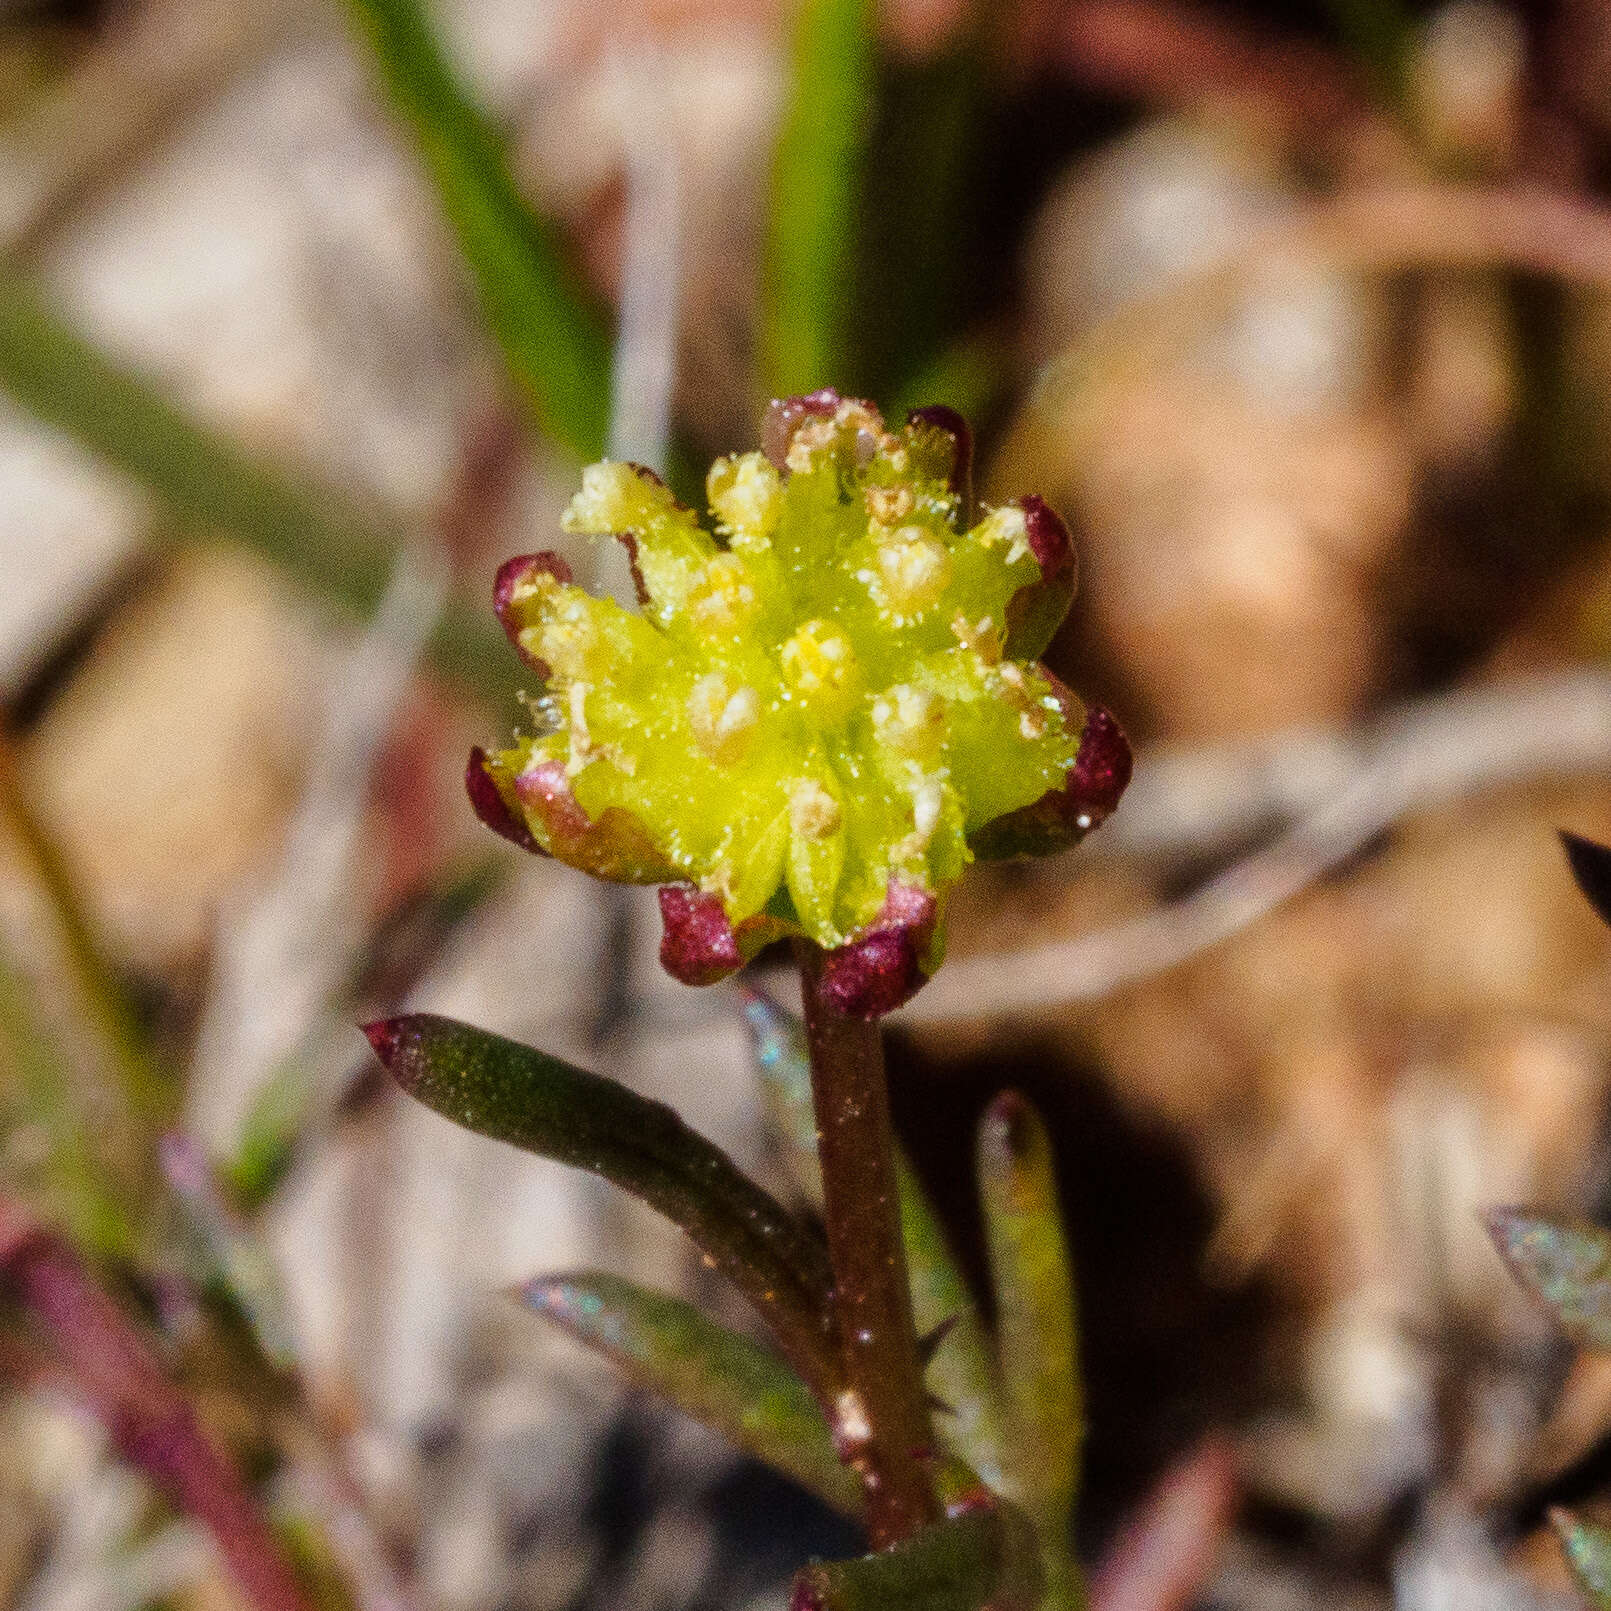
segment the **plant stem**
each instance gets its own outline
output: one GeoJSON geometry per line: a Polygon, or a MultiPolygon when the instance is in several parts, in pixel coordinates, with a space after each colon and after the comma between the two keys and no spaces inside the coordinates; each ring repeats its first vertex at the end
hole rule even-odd
{"type": "Polygon", "coordinates": [[[140,1330],[93,1280],[68,1245],[39,1226],[20,1204],[0,1196],[0,1284],[15,1292],[52,1344],[70,1379],[97,1412],[120,1450],[178,1505],[208,1528],[237,1583],[254,1611],[311,1611],[311,1607],[231,1460],[203,1429],[140,1330]]]}
{"type": "Polygon", "coordinates": [[[814,944],[798,943],[829,1251],[834,1277],[834,1311],[845,1385],[833,1407],[832,1422],[841,1459],[859,1473],[865,1488],[869,1531],[874,1548],[887,1548],[938,1517],[926,1463],[932,1442],[903,1245],[886,1077],[878,1022],[843,1016],[820,994],[822,953],[814,944]]]}

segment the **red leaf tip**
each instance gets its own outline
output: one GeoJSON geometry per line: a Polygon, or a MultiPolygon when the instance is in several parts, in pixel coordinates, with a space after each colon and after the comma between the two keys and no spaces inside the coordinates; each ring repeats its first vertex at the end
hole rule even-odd
{"type": "Polygon", "coordinates": [[[391,1070],[402,1040],[406,1019],[400,1018],[378,1019],[361,1026],[362,1030],[382,1064],[391,1070]]]}
{"type": "Polygon", "coordinates": [[[1062,519],[1040,495],[1032,494],[1019,499],[1019,505],[1025,517],[1027,542],[1041,568],[1044,579],[1050,579],[1072,569],[1074,564],[1074,548],[1066,525],[1062,519]]]}
{"type": "Polygon", "coordinates": [[[982,1130],[989,1139],[1014,1159],[1022,1159],[1031,1148],[1035,1133],[1035,1109],[1019,1091],[1009,1089],[999,1092],[988,1105],[981,1121],[982,1130]]]}

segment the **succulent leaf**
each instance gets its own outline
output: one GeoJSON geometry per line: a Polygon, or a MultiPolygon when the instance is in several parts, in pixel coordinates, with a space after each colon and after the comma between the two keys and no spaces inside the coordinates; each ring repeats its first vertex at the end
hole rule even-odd
{"type": "Polygon", "coordinates": [[[979,1126],[978,1153],[981,1200],[996,1301],[998,1345],[1005,1405],[1006,1437],[1002,1491],[1029,1514],[1040,1536],[1048,1583],[1061,1595],[1077,1574],[1068,1547],[1084,1428],[1078,1360],[1074,1290],[1070,1256],[1063,1227],[1049,1137],[1039,1116],[1023,1096],[1008,1090],[992,1101],[979,1126]]]}
{"type": "Polygon", "coordinates": [[[592,465],[564,520],[568,531],[618,537],[631,553],[642,611],[587,595],[552,554],[525,555],[500,570],[494,600],[509,637],[543,683],[532,732],[502,751],[474,759],[467,779],[478,814],[508,839],[523,825],[538,848],[603,878],[684,886],[664,902],[667,968],[687,982],[711,983],[784,934],[802,935],[835,955],[825,977],[840,1011],[874,1017],[903,1002],[939,965],[946,894],[976,854],[1046,853],[1074,842],[1109,811],[1128,777],[1129,751],[1111,716],[1091,713],[1036,662],[1073,596],[1075,557],[1065,526],[1034,496],[972,516],[968,428],[946,409],[920,410],[893,432],[870,405],[825,391],[772,404],[763,433],[767,450],[719,459],[706,482],[713,533],[650,472],[621,462],[592,465]]]}
{"type": "Polygon", "coordinates": [[[849,1561],[815,1564],[796,1577],[789,1611],[1031,1611],[1041,1603],[1042,1581],[1032,1530],[1021,1513],[980,1490],[976,1503],[960,1508],[890,1549],[849,1561]]]}
{"type": "Polygon", "coordinates": [[[407,1093],[465,1128],[603,1177],[641,1199],[678,1225],[722,1273],[748,1298],[795,1369],[824,1401],[831,1396],[836,1373],[827,1318],[831,1276],[822,1243],[707,1139],[690,1129],[671,1108],[638,1095],[622,1085],[491,1033],[434,1014],[414,1014],[368,1024],[364,1030],[382,1064],[407,1093]]]}
{"type": "Polygon", "coordinates": [[[794,1479],[833,1508],[854,1518],[862,1513],[860,1482],[837,1458],[826,1418],[801,1379],[771,1352],[714,1322],[688,1304],[599,1271],[538,1278],[518,1289],[520,1301],[580,1341],[609,1358],[634,1379],[752,1455],[794,1479]]]}

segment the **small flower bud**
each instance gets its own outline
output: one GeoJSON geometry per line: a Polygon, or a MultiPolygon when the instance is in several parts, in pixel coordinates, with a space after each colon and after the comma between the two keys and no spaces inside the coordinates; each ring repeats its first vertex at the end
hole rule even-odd
{"type": "Polygon", "coordinates": [[[690,591],[688,603],[689,615],[703,635],[713,638],[734,637],[754,624],[760,608],[754,582],[743,559],[733,553],[720,553],[709,560],[690,591]]]}
{"type": "Polygon", "coordinates": [[[931,691],[908,684],[897,684],[875,700],[872,707],[872,716],[875,732],[880,741],[906,758],[921,759],[935,755],[943,743],[945,715],[943,700],[931,691]]]}
{"type": "Polygon", "coordinates": [[[811,841],[825,840],[838,831],[842,822],[842,813],[838,801],[814,779],[802,779],[791,788],[789,803],[790,821],[794,832],[804,839],[811,841]]]}
{"type": "Polygon", "coordinates": [[[698,679],[689,697],[688,712],[695,738],[704,754],[719,766],[731,766],[743,757],[760,719],[760,699],[755,689],[747,685],[735,685],[724,672],[715,672],[698,679]]]}
{"type": "Polygon", "coordinates": [[[717,459],[707,478],[707,494],[710,507],[735,548],[764,546],[775,530],[781,510],[782,492],[778,469],[761,453],[751,453],[717,459]]]}
{"type": "Polygon", "coordinates": [[[842,721],[861,691],[860,669],[854,647],[847,635],[827,621],[807,621],[780,649],[780,663],[788,686],[822,721],[842,721]]]}
{"type": "Polygon", "coordinates": [[[877,574],[873,583],[873,594],[878,603],[895,616],[914,616],[934,605],[944,592],[951,576],[952,564],[947,549],[920,527],[908,526],[897,530],[892,539],[880,547],[877,558],[877,574]]]}

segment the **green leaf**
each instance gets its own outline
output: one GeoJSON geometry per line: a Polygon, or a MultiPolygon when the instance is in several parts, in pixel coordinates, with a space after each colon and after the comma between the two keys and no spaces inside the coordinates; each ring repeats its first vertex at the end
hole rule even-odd
{"type": "MultiPolygon", "coordinates": [[[[889,418],[905,417],[895,401],[912,397],[914,371],[929,368],[956,328],[976,262],[970,186],[980,165],[979,125],[990,47],[974,11],[945,49],[919,58],[903,53],[884,59],[877,77],[876,120],[861,165],[864,190],[859,199],[853,334],[854,371],[848,378],[868,394],[890,404],[889,418]]],[[[942,402],[958,408],[956,398],[935,392],[916,396],[909,407],[942,402]]],[[[958,407],[971,420],[972,410],[958,407]]]]}
{"type": "Polygon", "coordinates": [[[643,1098],[624,1086],[493,1034],[433,1014],[415,1014],[367,1025],[365,1031],[378,1056],[404,1090],[446,1117],[478,1133],[594,1173],[639,1197],[677,1224],[754,1305],[784,1352],[822,1402],[830,1402],[836,1375],[828,1321],[831,1274],[822,1242],[666,1105],[643,1098]]]}
{"type": "Polygon", "coordinates": [[[1564,1553],[1577,1581],[1599,1611],[1611,1611],[1611,1529],[1597,1523],[1581,1521],[1565,1509],[1551,1510],[1550,1520],[1561,1540],[1564,1553]]]}
{"type": "Polygon", "coordinates": [[[1551,1221],[1516,1209],[1497,1209],[1485,1216],[1489,1233],[1518,1281],[1539,1297],[1554,1314],[1565,1334],[1582,1347],[1611,1352],[1611,1232],[1583,1223],[1551,1221]]]}
{"type": "Polygon", "coordinates": [[[513,179],[501,140],[457,79],[417,0],[348,0],[353,15],[369,43],[391,102],[411,131],[475,281],[481,308],[513,379],[541,425],[585,463],[603,457],[609,421],[612,348],[605,324],[566,263],[557,231],[526,202],[513,179]]]}
{"type": "Polygon", "coordinates": [[[584,1272],[536,1279],[519,1289],[521,1301],[574,1337],[609,1358],[634,1379],[752,1455],[794,1479],[833,1508],[853,1518],[862,1514],[861,1484],[836,1456],[827,1420],[802,1380],[773,1353],[715,1323],[690,1305],[607,1274],[584,1272]]]}
{"type": "MultiPolygon", "coordinates": [[[[936,1416],[936,1428],[948,1444],[992,1486],[1000,1481],[1003,1436],[999,1398],[986,1331],[970,1291],[946,1243],[944,1232],[909,1161],[896,1151],[901,1214],[915,1322],[921,1335],[950,1324],[924,1374],[929,1389],[952,1413],[936,1416]]],[[[741,985],[743,1009],[765,1098],[782,1145],[785,1165],[803,1197],[820,1208],[822,1199],[808,1049],[802,1022],[763,991],[741,985]]]]}
{"type": "Polygon", "coordinates": [[[842,379],[846,368],[863,161],[872,113],[874,77],[873,8],[870,0],[804,0],[799,12],[792,46],[790,90],[774,154],[765,272],[762,339],[763,378],[776,396],[807,392],[842,379]]]}
{"type": "MultiPolygon", "coordinates": [[[[33,414],[154,492],[184,523],[228,534],[277,564],[322,598],[362,618],[373,612],[389,582],[398,548],[329,496],[316,496],[286,482],[217,435],[202,429],[137,376],[107,359],[47,308],[16,274],[0,265],[0,384],[33,414]]],[[[438,670],[502,705],[512,698],[514,664],[489,612],[450,602],[431,642],[432,658],[438,670]]]]}
{"type": "Polygon", "coordinates": [[[797,1576],[790,1611],[984,1611],[1031,1611],[1039,1604],[1041,1584],[1033,1534],[1026,1520],[1011,1506],[993,1504],[942,1520],[888,1550],[852,1561],[815,1564],[797,1576]]]}
{"type": "Polygon", "coordinates": [[[916,1325],[920,1335],[930,1335],[949,1324],[924,1373],[928,1388],[950,1413],[937,1413],[934,1423],[945,1440],[992,1488],[1002,1482],[1005,1438],[1000,1391],[982,1318],[948,1246],[943,1229],[912,1167],[900,1156],[897,1161],[901,1221],[916,1325]]]}
{"type": "Polygon", "coordinates": [[[1029,1514],[1040,1537],[1049,1583],[1057,1596],[1074,1573],[1069,1540],[1084,1429],[1071,1261],[1063,1229],[1050,1143],[1040,1117],[1020,1094],[1005,1091],[992,1102],[981,1122],[977,1147],[981,1200],[996,1300],[997,1336],[1005,1398],[1006,1454],[1002,1491],[1029,1514]]]}

